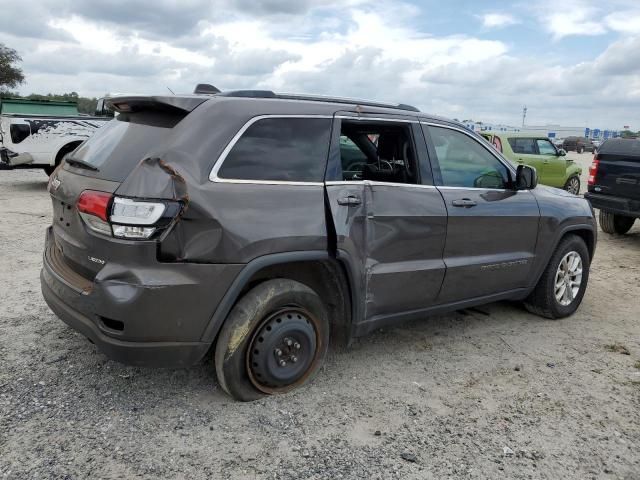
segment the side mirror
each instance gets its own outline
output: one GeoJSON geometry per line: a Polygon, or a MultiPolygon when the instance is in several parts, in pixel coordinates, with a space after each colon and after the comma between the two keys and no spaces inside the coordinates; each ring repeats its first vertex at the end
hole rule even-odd
{"type": "Polygon", "coordinates": [[[560,148],[562,149],[558,149],[558,156],[566,156],[567,154],[567,153],[564,149],[560,148]]]}
{"type": "Polygon", "coordinates": [[[538,181],[536,169],[528,165],[518,165],[517,169],[516,178],[516,189],[521,190],[534,189],[537,185],[538,181]]]}

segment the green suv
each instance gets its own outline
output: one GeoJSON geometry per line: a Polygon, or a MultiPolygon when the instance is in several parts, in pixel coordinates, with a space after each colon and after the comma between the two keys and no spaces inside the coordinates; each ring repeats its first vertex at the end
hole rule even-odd
{"type": "Polygon", "coordinates": [[[481,135],[486,139],[509,160],[516,165],[523,164],[533,166],[537,171],[540,183],[555,187],[562,188],[571,193],[577,195],[580,190],[580,176],[582,172],[582,168],[575,164],[573,160],[567,159],[565,151],[557,148],[547,137],[523,134],[482,132],[481,135]]]}

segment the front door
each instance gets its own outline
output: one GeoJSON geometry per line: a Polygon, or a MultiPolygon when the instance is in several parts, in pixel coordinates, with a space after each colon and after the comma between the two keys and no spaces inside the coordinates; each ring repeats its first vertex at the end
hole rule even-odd
{"type": "Polygon", "coordinates": [[[541,159],[542,170],[539,174],[544,178],[545,184],[557,187],[564,187],[567,163],[565,157],[559,155],[555,146],[546,138],[536,139],[536,145],[538,153],[541,159]]]}
{"type": "Polygon", "coordinates": [[[442,259],[446,225],[446,209],[440,194],[432,182],[425,141],[418,122],[400,118],[386,117],[370,119],[362,115],[358,117],[337,116],[334,126],[334,135],[327,173],[326,190],[337,241],[337,255],[349,265],[357,292],[353,299],[360,300],[356,322],[360,331],[367,331],[367,325],[379,325],[381,320],[406,312],[420,310],[433,304],[440,290],[444,276],[444,263],[442,259]]]}
{"type": "Polygon", "coordinates": [[[529,276],[533,263],[540,214],[536,199],[529,191],[517,191],[513,189],[513,172],[491,151],[491,147],[482,143],[471,134],[457,128],[438,125],[423,125],[429,145],[436,184],[444,199],[448,214],[446,241],[443,257],[446,265],[446,276],[436,303],[443,304],[501,293],[525,287],[530,284],[529,276]]]}

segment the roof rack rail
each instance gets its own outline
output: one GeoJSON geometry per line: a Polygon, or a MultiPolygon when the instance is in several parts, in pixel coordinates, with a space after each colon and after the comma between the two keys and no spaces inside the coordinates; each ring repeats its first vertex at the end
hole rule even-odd
{"type": "Polygon", "coordinates": [[[377,102],[351,98],[325,96],[317,95],[292,94],[286,93],[279,94],[269,90],[236,90],[218,93],[216,96],[252,98],[266,98],[290,100],[297,100],[323,102],[358,105],[392,109],[416,112],[421,112],[417,107],[405,104],[394,104],[381,102],[377,102]]]}

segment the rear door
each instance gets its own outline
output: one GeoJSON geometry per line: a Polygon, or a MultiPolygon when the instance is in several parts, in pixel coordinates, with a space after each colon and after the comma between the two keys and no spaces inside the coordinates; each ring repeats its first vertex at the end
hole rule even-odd
{"type": "Polygon", "coordinates": [[[535,139],[531,138],[517,137],[509,137],[508,141],[515,157],[514,159],[515,163],[533,166],[538,171],[542,171],[543,161],[538,154],[538,152],[535,139]]]}
{"type": "Polygon", "coordinates": [[[443,304],[510,291],[525,287],[531,282],[529,276],[533,263],[540,215],[536,199],[529,191],[513,190],[513,170],[500,160],[491,147],[476,139],[474,135],[457,127],[427,123],[423,125],[430,149],[435,182],[444,199],[448,215],[446,242],[443,256],[446,267],[446,275],[437,302],[443,304]]]}
{"type": "Polygon", "coordinates": [[[446,210],[441,195],[433,185],[424,137],[416,120],[377,115],[373,118],[365,115],[354,117],[344,114],[337,114],[334,124],[332,146],[327,172],[326,185],[327,196],[336,235],[338,255],[349,262],[360,301],[358,306],[359,318],[372,322],[404,312],[423,309],[433,304],[440,290],[444,276],[443,253],[446,223],[446,210]]]}

